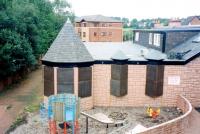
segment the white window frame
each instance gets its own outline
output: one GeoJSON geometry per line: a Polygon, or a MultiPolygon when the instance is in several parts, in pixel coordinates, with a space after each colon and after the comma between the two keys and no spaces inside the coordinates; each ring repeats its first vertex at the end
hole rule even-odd
{"type": "Polygon", "coordinates": [[[149,44],[152,45],[153,43],[153,33],[149,33],[149,44]]]}
{"type": "Polygon", "coordinates": [[[159,33],[154,33],[154,46],[159,47],[160,47],[160,37],[161,37],[159,33]]]}
{"type": "Polygon", "coordinates": [[[135,41],[139,41],[139,32],[135,32],[135,41]]]}

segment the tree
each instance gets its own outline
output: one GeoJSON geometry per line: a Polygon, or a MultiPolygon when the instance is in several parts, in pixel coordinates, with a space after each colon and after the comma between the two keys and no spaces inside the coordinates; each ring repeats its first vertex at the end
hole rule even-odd
{"type": "Polygon", "coordinates": [[[37,64],[37,60],[39,59],[41,55],[45,53],[53,41],[63,25],[65,21],[69,18],[73,19],[74,14],[63,9],[72,7],[70,5],[60,2],[63,0],[56,0],[57,4],[52,3],[46,0],[1,0],[0,3],[0,78],[4,78],[28,67],[31,67],[37,64]],[[57,11],[59,12],[55,12],[55,8],[57,11]]]}
{"type": "Polygon", "coordinates": [[[129,26],[129,19],[127,18],[122,18],[123,26],[124,28],[128,28],[129,26]]]}
{"type": "Polygon", "coordinates": [[[138,29],[139,28],[137,19],[132,19],[130,25],[130,27],[134,29],[138,29]]]}

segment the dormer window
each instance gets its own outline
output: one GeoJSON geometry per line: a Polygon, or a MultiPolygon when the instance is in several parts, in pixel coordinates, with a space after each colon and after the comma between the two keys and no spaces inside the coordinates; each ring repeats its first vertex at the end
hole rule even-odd
{"type": "Polygon", "coordinates": [[[154,34],[154,43],[153,44],[158,47],[160,47],[160,34],[156,34],[158,33],[154,34]]]}
{"type": "Polygon", "coordinates": [[[153,43],[153,41],[152,37],[153,37],[151,32],[150,34],[149,32],[149,44],[152,45],[153,43]]]}
{"type": "Polygon", "coordinates": [[[139,41],[139,32],[136,32],[135,35],[135,41],[139,41]]]}

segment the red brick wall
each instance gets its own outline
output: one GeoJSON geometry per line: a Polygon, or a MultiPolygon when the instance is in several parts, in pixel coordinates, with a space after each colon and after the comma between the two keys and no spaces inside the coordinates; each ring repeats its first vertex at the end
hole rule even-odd
{"type": "Polygon", "coordinates": [[[97,25],[93,22],[85,22],[86,26],[85,28],[83,25],[83,23],[76,23],[75,26],[75,31],[82,34],[82,38],[81,36],[82,41],[97,42],[122,42],[123,40],[123,24],[121,23],[115,23],[109,22],[111,23],[106,23],[102,22],[96,23],[97,25]],[[106,32],[106,34],[105,36],[101,35],[102,32],[106,32]],[[86,37],[83,37],[83,32],[86,32],[86,37]],[[94,31],[97,35],[95,37],[94,35],[94,31]]]}
{"type": "MultiPolygon", "coordinates": [[[[81,107],[84,109],[89,109],[95,106],[143,106],[147,105],[156,106],[176,106],[177,102],[177,96],[182,95],[189,99],[193,106],[200,106],[200,58],[197,58],[185,65],[165,65],[164,80],[163,94],[161,97],[153,98],[145,95],[146,73],[146,65],[128,65],[128,94],[122,97],[117,97],[110,95],[110,89],[111,69],[111,65],[105,64],[97,64],[93,65],[92,70],[92,97],[82,98],[81,101],[81,107]],[[170,85],[168,81],[169,81],[169,77],[175,77],[173,76],[180,77],[180,85],[170,85]]],[[[75,95],[78,91],[77,85],[78,85],[78,70],[77,67],[74,75],[75,81],[74,80],[75,88],[75,95]]]]}
{"type": "Polygon", "coordinates": [[[190,25],[200,25],[200,20],[199,19],[195,17],[190,23],[190,25]]]}
{"type": "Polygon", "coordinates": [[[146,105],[171,106],[176,106],[176,100],[177,96],[181,94],[187,97],[191,101],[192,105],[196,106],[200,106],[200,58],[198,58],[185,65],[169,65],[165,66],[164,81],[163,96],[156,98],[152,98],[145,95],[146,73],[146,65],[129,65],[128,69],[128,94],[123,97],[117,97],[110,95],[110,87],[111,69],[111,65],[93,65],[93,92],[94,106],[142,106],[146,105]],[[173,77],[176,76],[180,77],[180,85],[172,85],[168,84],[169,77],[173,77]]]}
{"type": "Polygon", "coordinates": [[[184,134],[184,130],[188,128],[189,126],[189,121],[191,117],[192,107],[188,100],[185,98],[181,96],[179,96],[177,100],[177,105],[184,113],[183,115],[179,117],[169,121],[156,126],[151,127],[144,131],[139,134],[184,134]]]}
{"type": "Polygon", "coordinates": [[[123,32],[121,28],[97,28],[93,27],[95,28],[90,28],[89,31],[89,41],[92,42],[122,42],[123,40],[123,32]],[[107,34],[104,36],[102,36],[101,33],[104,32],[107,34]],[[96,34],[96,36],[94,36],[94,31],[96,34]]]}

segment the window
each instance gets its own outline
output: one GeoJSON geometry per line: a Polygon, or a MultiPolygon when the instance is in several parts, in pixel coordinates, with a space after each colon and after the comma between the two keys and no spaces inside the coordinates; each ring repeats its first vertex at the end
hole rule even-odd
{"type": "Polygon", "coordinates": [[[86,37],[86,32],[83,32],[83,37],[86,37]]]}
{"type": "Polygon", "coordinates": [[[164,70],[164,66],[162,65],[147,65],[146,80],[146,87],[145,94],[151,97],[157,97],[162,95],[163,93],[163,86],[164,70]]]}
{"type": "Polygon", "coordinates": [[[98,27],[98,23],[94,23],[94,27],[98,27]]]}
{"type": "Polygon", "coordinates": [[[160,34],[154,34],[154,45],[158,47],[160,46],[160,34]]]}
{"type": "Polygon", "coordinates": [[[91,96],[92,92],[92,88],[91,90],[92,86],[90,85],[92,85],[91,80],[92,82],[92,68],[90,67],[82,67],[80,68],[79,69],[78,78],[79,82],[77,83],[79,83],[79,87],[78,90],[79,88],[78,95],[80,97],[87,97],[91,96]]]}
{"type": "Polygon", "coordinates": [[[118,97],[123,96],[127,94],[128,76],[128,65],[120,65],[112,64],[111,67],[111,84],[110,82],[111,86],[111,94],[118,97]]]}
{"type": "Polygon", "coordinates": [[[58,94],[65,93],[74,93],[74,73],[73,68],[58,68],[57,73],[57,85],[58,83],[57,92],[58,94]]]}
{"type": "Polygon", "coordinates": [[[113,24],[109,24],[110,28],[112,25],[113,24]]]}
{"type": "Polygon", "coordinates": [[[110,37],[112,34],[112,32],[109,32],[110,37]]]}
{"type": "Polygon", "coordinates": [[[83,23],[83,26],[86,27],[86,23],[83,23]]]}
{"type": "Polygon", "coordinates": [[[44,94],[45,96],[49,96],[54,94],[54,68],[52,67],[44,66],[44,94]]]}
{"type": "Polygon", "coordinates": [[[135,35],[135,41],[139,41],[139,32],[136,32],[135,35]]]}
{"type": "Polygon", "coordinates": [[[106,36],[106,32],[101,32],[101,36],[106,36]]]}
{"type": "Polygon", "coordinates": [[[81,32],[79,32],[79,36],[81,37],[81,32]]]}
{"type": "Polygon", "coordinates": [[[108,25],[104,23],[103,22],[102,27],[106,27],[108,25]]]}
{"type": "Polygon", "coordinates": [[[149,43],[151,46],[153,42],[151,41],[153,41],[152,37],[153,39],[152,33],[149,33],[149,43]]]}
{"type": "Polygon", "coordinates": [[[94,36],[97,36],[97,34],[98,33],[94,32],[94,36]]]}

